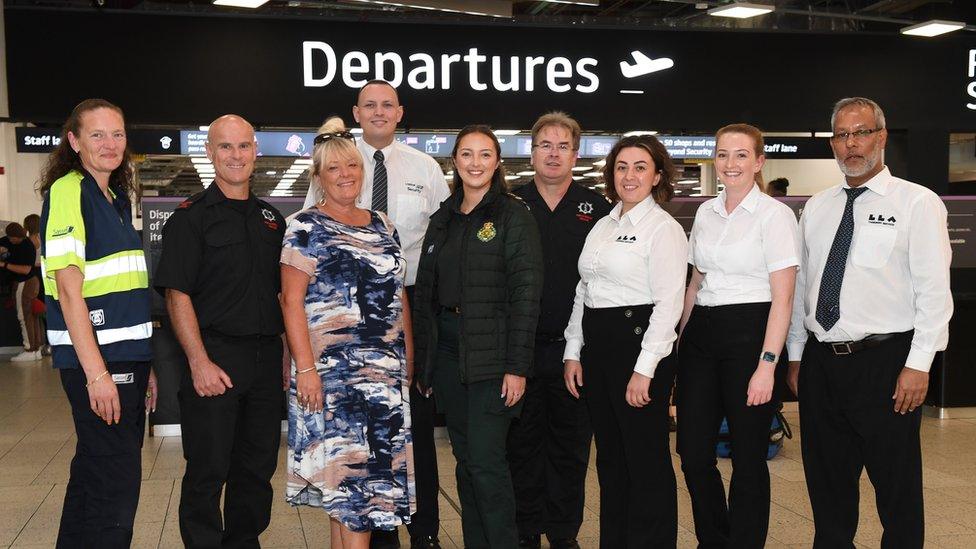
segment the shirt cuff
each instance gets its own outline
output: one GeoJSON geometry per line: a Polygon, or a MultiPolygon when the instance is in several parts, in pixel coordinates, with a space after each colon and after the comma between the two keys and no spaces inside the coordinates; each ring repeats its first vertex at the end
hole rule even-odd
{"type": "Polygon", "coordinates": [[[928,352],[912,347],[907,357],[905,366],[911,369],[924,372],[929,372],[935,356],[935,352],[928,352]]]}
{"type": "Polygon", "coordinates": [[[582,342],[575,339],[569,339],[566,343],[563,356],[563,360],[571,360],[580,361],[580,351],[582,347],[582,342]]]}
{"type": "Polygon", "coordinates": [[[805,347],[806,341],[802,341],[800,342],[791,342],[787,344],[788,357],[789,361],[801,361],[803,352],[805,347]]]}
{"type": "Polygon", "coordinates": [[[790,267],[799,267],[799,262],[796,257],[792,257],[782,260],[767,264],[767,271],[771,273],[790,267]]]}
{"type": "Polygon", "coordinates": [[[642,350],[639,355],[633,369],[635,372],[651,378],[653,378],[657,367],[662,357],[657,356],[657,355],[646,350],[642,350]]]}

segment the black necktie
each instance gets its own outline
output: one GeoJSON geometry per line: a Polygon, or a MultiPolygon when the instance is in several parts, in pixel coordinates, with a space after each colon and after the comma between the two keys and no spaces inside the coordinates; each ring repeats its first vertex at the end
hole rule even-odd
{"type": "Polygon", "coordinates": [[[854,222],[853,207],[855,199],[867,189],[859,186],[859,188],[845,188],[847,199],[843,215],[834,238],[822,275],[816,310],[816,319],[825,330],[829,331],[839,319],[840,315],[839,303],[842,284],[853,235],[854,222]]]}
{"type": "Polygon", "coordinates": [[[376,150],[373,156],[375,163],[372,191],[372,210],[387,213],[388,206],[387,173],[384,163],[384,153],[380,150],[376,150]]]}

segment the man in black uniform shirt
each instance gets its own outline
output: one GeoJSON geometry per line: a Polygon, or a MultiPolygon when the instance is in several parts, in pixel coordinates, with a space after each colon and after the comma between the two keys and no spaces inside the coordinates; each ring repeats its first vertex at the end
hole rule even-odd
{"type": "Polygon", "coordinates": [[[164,227],[163,250],[154,281],[157,291],[164,292],[172,326],[189,362],[179,390],[183,448],[187,463],[182,485],[179,519],[183,543],[188,547],[259,547],[258,536],[269,525],[273,491],[270,481],[276,467],[282,412],[282,333],[284,329],[278,298],[280,290],[280,251],[286,222],[276,209],[251,194],[249,184],[257,153],[253,127],[239,116],[224,115],[210,125],[206,149],[216,171],[213,185],[179,205],[164,227]],[[221,493],[226,484],[223,518],[220,509],[221,493]]]}
{"type": "Polygon", "coordinates": [[[544,252],[545,276],[535,348],[534,375],[528,382],[521,417],[513,423],[508,440],[508,452],[516,499],[520,547],[540,547],[541,534],[545,533],[553,549],[579,548],[576,538],[583,519],[584,486],[592,434],[585,403],[569,394],[563,379],[564,332],[572,311],[576,287],[580,279],[577,264],[586,236],[596,221],[609,213],[611,206],[604,196],[574,183],[572,176],[580,142],[580,128],[577,122],[560,111],[541,116],[532,127],[532,161],[535,172],[534,181],[514,191],[528,203],[539,227],[544,252]]]}

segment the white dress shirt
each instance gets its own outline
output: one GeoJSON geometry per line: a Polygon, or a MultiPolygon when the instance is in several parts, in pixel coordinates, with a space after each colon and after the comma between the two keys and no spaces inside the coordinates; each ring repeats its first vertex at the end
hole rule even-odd
{"type": "Polygon", "coordinates": [[[704,306],[716,306],[747,303],[770,302],[772,298],[769,277],[770,273],[799,265],[799,240],[796,216],[789,207],[764,193],[755,184],[752,189],[737,207],[730,214],[726,210],[726,191],[722,191],[718,196],[705,202],[698,208],[689,241],[689,262],[705,276],[694,303],[704,306]]]}
{"type": "MultiPolygon", "coordinates": [[[[404,256],[407,262],[406,287],[415,284],[422,243],[430,216],[439,208],[441,202],[451,194],[439,165],[433,158],[426,154],[394,140],[391,144],[382,149],[388,178],[388,215],[395,224],[404,256]]],[[[373,177],[376,163],[373,155],[377,150],[362,139],[357,139],[357,146],[363,156],[363,186],[356,206],[371,210],[372,204],[373,177]]]]}
{"type": "Polygon", "coordinates": [[[816,321],[816,309],[823,270],[847,200],[846,184],[832,187],[813,196],[806,204],[800,220],[802,268],[798,274],[792,321],[787,344],[790,360],[800,360],[809,330],[821,342],[857,341],[869,335],[902,332],[915,329],[905,367],[928,372],[936,352],[946,349],[949,321],[953,310],[949,273],[951,251],[947,228],[947,211],[941,199],[933,192],[921,186],[892,176],[887,167],[861,186],[868,188],[853,204],[854,232],[840,295],[840,318],[828,332],[816,321]]]}
{"type": "Polygon", "coordinates": [[[588,234],[578,262],[581,279],[577,287],[572,315],[565,331],[566,344],[563,360],[578,360],[584,343],[582,320],[584,307],[601,308],[653,304],[654,308],[641,343],[641,351],[634,367],[634,371],[652,378],[660,360],[669,355],[676,337],[675,327],[681,315],[687,266],[688,243],[683,229],[677,221],[654,201],[653,197],[649,197],[621,216],[622,204],[618,202],[607,216],[598,221],[588,234]]]}

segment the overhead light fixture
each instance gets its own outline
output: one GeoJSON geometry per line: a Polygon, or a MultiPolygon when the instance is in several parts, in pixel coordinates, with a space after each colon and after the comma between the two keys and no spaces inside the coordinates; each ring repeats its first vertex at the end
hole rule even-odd
{"type": "Polygon", "coordinates": [[[603,168],[606,164],[606,159],[602,159],[595,162],[591,165],[595,168],[603,168]]]}
{"type": "Polygon", "coordinates": [[[584,174],[585,177],[589,177],[594,178],[603,176],[602,172],[596,171],[592,171],[594,172],[589,172],[584,174]]]}
{"type": "Polygon", "coordinates": [[[572,168],[572,171],[577,172],[581,172],[590,171],[592,167],[584,166],[576,166],[572,168]]]}
{"type": "Polygon", "coordinates": [[[211,164],[211,163],[210,159],[205,156],[203,157],[193,157],[190,159],[192,164],[211,164]]]}
{"type": "Polygon", "coordinates": [[[516,175],[507,175],[506,174],[505,179],[509,181],[514,180],[520,179],[520,176],[516,175]]]}
{"type": "Polygon", "coordinates": [[[312,159],[306,158],[300,158],[295,160],[293,164],[296,165],[312,165],[313,162],[312,159]]]}
{"type": "Polygon", "coordinates": [[[624,137],[634,136],[649,135],[657,135],[658,133],[657,131],[645,130],[634,130],[636,131],[631,131],[623,134],[624,137]]]}
{"type": "Polygon", "coordinates": [[[266,3],[269,0],[214,0],[213,5],[232,7],[236,7],[253,9],[257,8],[266,3]]]}
{"type": "Polygon", "coordinates": [[[925,22],[901,28],[899,33],[907,35],[928,37],[932,37],[959,30],[965,27],[965,23],[961,22],[941,20],[931,20],[925,22]]]}
{"type": "Polygon", "coordinates": [[[518,177],[519,176],[530,177],[535,175],[536,173],[535,171],[529,170],[525,171],[517,172],[518,177]]]}
{"type": "Polygon", "coordinates": [[[727,5],[713,8],[707,11],[708,15],[714,16],[744,19],[766,14],[774,11],[774,6],[747,2],[735,2],[727,5]]]}
{"type": "Polygon", "coordinates": [[[577,181],[585,179],[583,176],[572,176],[572,179],[575,181],[577,181]]]}
{"type": "Polygon", "coordinates": [[[277,175],[276,174],[277,172],[275,171],[265,171],[266,175],[271,176],[277,175]]]}
{"type": "Polygon", "coordinates": [[[512,17],[512,2],[508,0],[401,0],[397,1],[377,0],[344,0],[353,3],[365,3],[436,11],[440,11],[473,15],[506,18],[512,17]]]}
{"type": "Polygon", "coordinates": [[[521,130],[501,129],[493,130],[493,133],[497,136],[511,136],[519,134],[521,130]]]}

